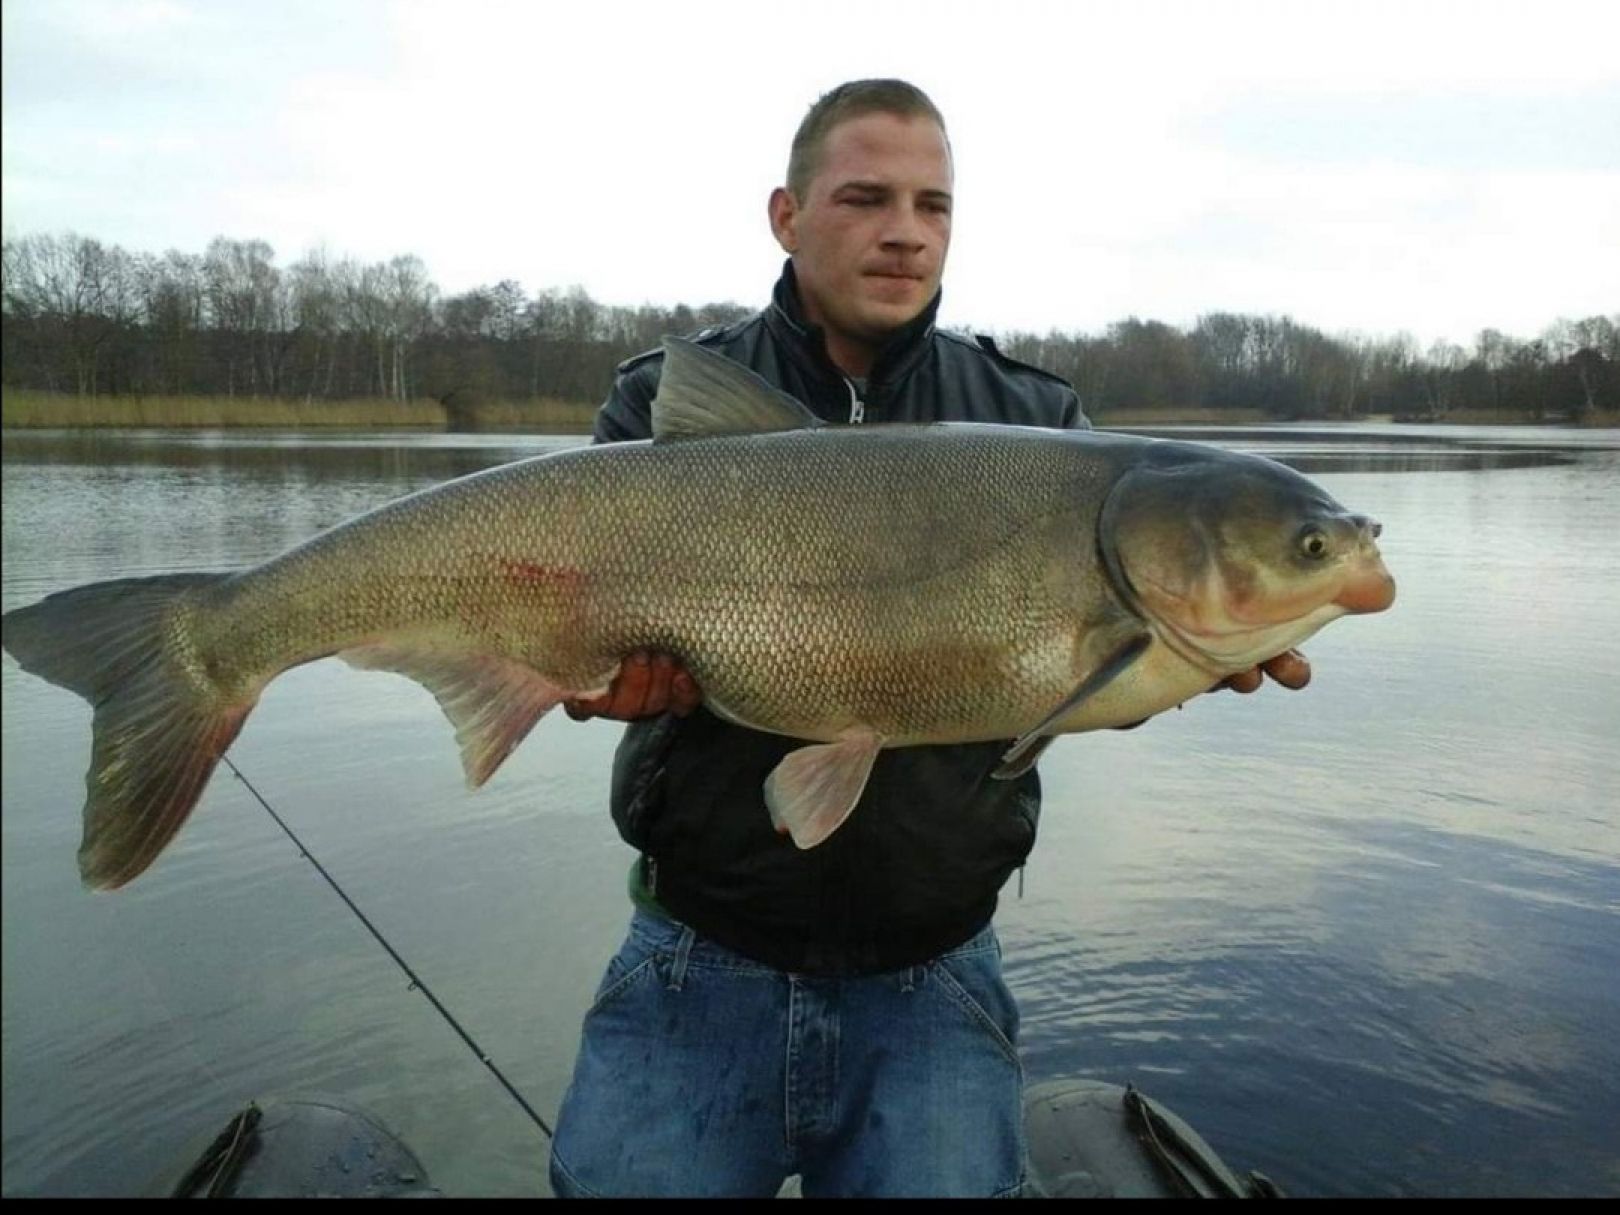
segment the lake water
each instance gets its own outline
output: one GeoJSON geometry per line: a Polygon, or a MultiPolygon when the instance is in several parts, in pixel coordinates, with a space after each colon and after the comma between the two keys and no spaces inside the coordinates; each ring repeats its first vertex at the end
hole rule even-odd
{"type": "MultiPolygon", "coordinates": [[[[1377,517],[1401,597],[1390,613],[1336,623],[1306,647],[1317,676],[1308,691],[1206,696],[1137,730],[1060,739],[1041,762],[1047,791],[1039,845],[998,915],[1031,1081],[1076,1074],[1135,1084],[1188,1119],[1235,1168],[1264,1170],[1292,1194],[1570,1195],[1620,1192],[1620,431],[1342,427],[1195,434],[1295,462],[1350,507],[1377,517]]],[[[178,841],[142,879],[113,896],[84,893],[75,868],[91,714],[78,698],[22,673],[8,657],[3,668],[3,1193],[129,1194],[250,1099],[278,1092],[326,1092],[370,1107],[411,1143],[440,1189],[463,1195],[544,1195],[546,1145],[536,1130],[223,766],[178,841]]],[[[465,791],[451,733],[428,694],[406,681],[321,661],[272,683],[231,756],[542,1115],[552,1117],[568,1081],[581,1017],[628,916],[623,880],[631,857],[604,811],[615,725],[546,721],[480,793],[465,791]]],[[[93,579],[252,564],[401,492],[570,441],[529,437],[86,434],[5,434],[3,607],[93,579]]]]}

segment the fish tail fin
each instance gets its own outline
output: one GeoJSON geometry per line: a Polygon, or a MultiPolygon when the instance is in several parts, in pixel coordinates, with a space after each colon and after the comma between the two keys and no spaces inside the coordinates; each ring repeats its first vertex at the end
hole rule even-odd
{"type": "Polygon", "coordinates": [[[6,613],[0,624],[0,642],[25,670],[81,695],[94,706],[92,760],[86,778],[83,839],[79,853],[81,878],[92,889],[117,889],[145,870],[184,824],[218,762],[257,701],[257,690],[232,697],[211,686],[194,657],[187,659],[186,600],[231,576],[222,574],[187,574],[103,582],[55,594],[36,604],[6,613]]]}

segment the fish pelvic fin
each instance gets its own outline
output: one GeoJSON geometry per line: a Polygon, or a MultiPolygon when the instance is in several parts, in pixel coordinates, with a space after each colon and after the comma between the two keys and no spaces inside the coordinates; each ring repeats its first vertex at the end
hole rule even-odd
{"type": "Polygon", "coordinates": [[[735,361],[691,341],[671,337],[664,340],[664,358],[658,390],[651,407],[652,436],[655,441],[727,434],[760,433],[820,427],[826,424],[795,398],[774,387],[752,370],[735,361]]]}
{"type": "Polygon", "coordinates": [[[92,760],[87,773],[83,839],[78,856],[82,881],[93,889],[117,889],[146,870],[189,817],[220,758],[236,737],[258,697],[258,688],[232,695],[212,686],[195,655],[187,649],[186,604],[196,593],[230,577],[224,574],[186,574],[103,582],[62,592],[5,615],[0,640],[25,670],[81,695],[94,706],[92,760]]]}
{"type": "Polygon", "coordinates": [[[521,661],[487,653],[438,651],[396,643],[377,643],[344,650],[339,656],[356,668],[390,671],[407,676],[428,689],[454,727],[468,787],[476,789],[486,782],[547,712],[576,691],[563,688],[521,661]]]}
{"type": "Polygon", "coordinates": [[[865,788],[882,743],[881,736],[866,727],[850,730],[835,742],[804,747],[787,755],[770,774],[764,786],[765,800],[777,830],[786,831],[801,850],[818,846],[845,822],[865,788]]]}

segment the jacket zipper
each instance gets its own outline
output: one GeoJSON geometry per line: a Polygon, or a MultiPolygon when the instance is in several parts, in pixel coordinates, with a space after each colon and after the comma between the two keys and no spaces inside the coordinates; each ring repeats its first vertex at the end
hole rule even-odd
{"type": "Polygon", "coordinates": [[[865,404],[860,398],[853,382],[845,376],[845,382],[850,394],[850,405],[849,424],[859,424],[864,421],[865,411],[865,404]]]}

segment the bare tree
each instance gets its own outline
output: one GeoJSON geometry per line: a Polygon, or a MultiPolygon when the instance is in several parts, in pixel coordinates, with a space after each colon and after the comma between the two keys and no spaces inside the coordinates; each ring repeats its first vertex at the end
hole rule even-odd
{"type": "MultiPolygon", "coordinates": [[[[405,401],[427,393],[444,402],[551,397],[584,401],[601,397],[621,359],[656,346],[662,335],[733,323],[753,311],[735,304],[608,306],[577,286],[528,293],[511,278],[442,299],[422,260],[408,254],[367,265],[314,250],[281,271],[265,241],[216,238],[203,253],[135,254],[69,233],[7,239],[0,248],[0,367],[5,384],[80,393],[153,391],[300,396],[307,401],[365,394],[405,401]]],[[[1421,352],[1411,337],[1330,336],[1285,316],[1212,312],[1189,330],[1133,317],[1092,335],[1073,332],[1004,335],[1001,348],[1070,379],[1094,416],[1123,405],[1252,407],[1279,417],[1358,417],[1372,411],[1433,418],[1478,405],[1538,418],[1583,418],[1620,408],[1620,315],[1557,321],[1531,341],[1484,329],[1469,351],[1442,341],[1421,352]]]]}

